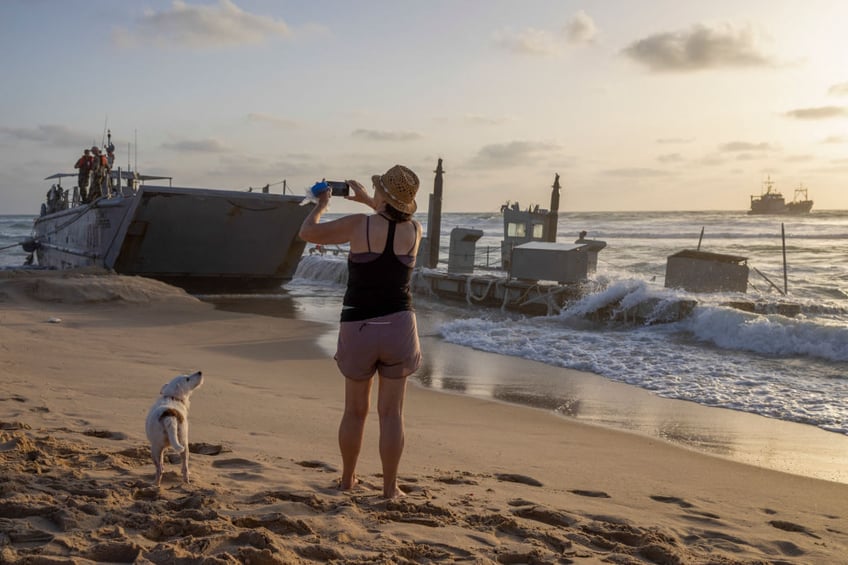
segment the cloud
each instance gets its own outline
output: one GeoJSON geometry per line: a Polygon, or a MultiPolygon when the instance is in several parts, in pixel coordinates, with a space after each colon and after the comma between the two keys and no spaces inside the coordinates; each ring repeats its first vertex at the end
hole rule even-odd
{"type": "Polygon", "coordinates": [[[848,82],[845,82],[833,85],[829,88],[828,92],[830,95],[843,96],[848,96],[848,82]]]}
{"type": "Polygon", "coordinates": [[[694,138],[660,138],[655,141],[659,144],[686,144],[694,142],[694,138]]]}
{"type": "Polygon", "coordinates": [[[570,44],[584,44],[593,43],[598,35],[598,31],[594,21],[591,17],[582,10],[578,10],[566,25],[565,30],[566,36],[570,44]]]}
{"type": "Polygon", "coordinates": [[[416,132],[398,131],[386,131],[362,129],[358,129],[352,132],[352,136],[374,141],[411,141],[421,139],[422,135],[416,132]]]}
{"type": "Polygon", "coordinates": [[[230,148],[226,146],[216,139],[203,139],[201,140],[186,140],[162,143],[162,149],[198,153],[221,153],[230,151],[230,148]]]}
{"type": "Polygon", "coordinates": [[[251,122],[257,122],[268,123],[277,127],[287,129],[294,129],[300,126],[297,121],[264,113],[249,113],[247,116],[247,120],[251,122]]]}
{"type": "Polygon", "coordinates": [[[473,125],[479,125],[488,126],[501,125],[508,122],[511,118],[500,116],[495,116],[495,117],[476,114],[466,114],[463,118],[466,123],[473,125]]]}
{"type": "Polygon", "coordinates": [[[832,106],[826,106],[822,107],[806,108],[797,109],[789,111],[784,114],[787,117],[803,120],[817,120],[844,117],[848,114],[844,107],[832,106]]]}
{"type": "Polygon", "coordinates": [[[152,44],[162,46],[170,45],[200,48],[259,43],[271,37],[291,37],[292,31],[284,21],[243,11],[231,0],[219,0],[218,5],[193,5],[181,0],[174,0],[170,8],[157,12],[153,10],[148,11],[139,19],[134,29],[117,28],[113,32],[113,41],[122,46],[148,45],[152,44]]]}
{"type": "Polygon", "coordinates": [[[662,163],[676,163],[683,162],[685,159],[678,153],[673,153],[671,154],[666,154],[658,156],[657,160],[662,163]]]}
{"type": "Polygon", "coordinates": [[[715,167],[724,165],[727,161],[725,159],[719,156],[715,155],[708,155],[701,158],[697,161],[698,164],[705,167],[715,167]]]}
{"type": "Polygon", "coordinates": [[[530,165],[544,160],[559,152],[561,148],[556,144],[543,142],[521,141],[515,141],[506,143],[485,145],[470,161],[471,166],[483,168],[508,168],[517,166],[530,165]]]}
{"type": "Polygon", "coordinates": [[[848,143],[848,139],[845,136],[833,135],[829,136],[822,141],[822,143],[829,144],[839,144],[848,143]]]}
{"type": "Polygon", "coordinates": [[[40,125],[33,128],[16,128],[0,126],[0,135],[4,136],[16,141],[34,142],[52,146],[63,147],[74,145],[79,145],[87,148],[91,142],[96,143],[95,136],[86,135],[80,132],[75,131],[65,126],[47,124],[49,125],[40,125]]]}
{"type": "Polygon", "coordinates": [[[774,150],[777,148],[765,142],[755,143],[739,141],[725,143],[719,146],[719,151],[726,152],[737,152],[760,151],[769,151],[774,150]]]}
{"type": "Polygon", "coordinates": [[[603,175],[627,178],[653,178],[667,176],[669,173],[665,171],[656,169],[632,167],[634,168],[621,168],[602,171],[603,175]]]}
{"type": "Polygon", "coordinates": [[[805,162],[814,161],[815,157],[810,154],[800,154],[798,155],[791,155],[786,157],[783,161],[790,162],[805,162]]]}
{"type": "Polygon", "coordinates": [[[634,42],[625,48],[622,53],[653,71],[664,72],[686,72],[722,68],[766,66],[772,64],[770,57],[758,51],[755,35],[749,28],[737,30],[728,25],[711,28],[702,24],[698,24],[685,31],[659,33],[634,42]]]}
{"type": "Polygon", "coordinates": [[[550,31],[531,28],[527,28],[518,32],[508,29],[497,30],[494,35],[494,41],[496,45],[516,53],[528,55],[542,55],[544,56],[555,55],[559,53],[559,47],[556,37],[550,31]]]}
{"type": "Polygon", "coordinates": [[[760,154],[754,153],[755,154],[749,153],[739,153],[735,156],[735,160],[740,161],[752,161],[762,159],[767,157],[763,153],[758,153],[760,154]]]}

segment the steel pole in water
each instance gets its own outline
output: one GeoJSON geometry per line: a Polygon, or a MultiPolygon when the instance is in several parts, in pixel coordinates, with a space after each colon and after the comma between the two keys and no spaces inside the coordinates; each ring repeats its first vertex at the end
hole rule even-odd
{"type": "Polygon", "coordinates": [[[441,212],[443,185],[443,177],[444,171],[442,167],[442,159],[439,158],[435,172],[434,187],[434,191],[430,200],[428,220],[428,239],[429,245],[428,268],[434,268],[437,266],[439,256],[441,223],[441,212]]]}
{"type": "Polygon", "coordinates": [[[783,260],[784,282],[784,295],[788,295],[788,280],[787,267],[786,254],[785,231],[784,224],[781,223],[782,244],[783,260]]]}

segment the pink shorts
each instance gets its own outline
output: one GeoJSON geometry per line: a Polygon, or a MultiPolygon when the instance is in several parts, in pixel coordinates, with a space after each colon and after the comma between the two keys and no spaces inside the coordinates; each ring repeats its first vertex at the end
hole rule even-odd
{"type": "Polygon", "coordinates": [[[406,377],[417,370],[421,362],[421,355],[415,313],[410,311],[403,311],[383,316],[355,322],[341,322],[335,359],[341,372],[345,377],[355,380],[369,380],[377,371],[381,377],[393,379],[406,377]]]}

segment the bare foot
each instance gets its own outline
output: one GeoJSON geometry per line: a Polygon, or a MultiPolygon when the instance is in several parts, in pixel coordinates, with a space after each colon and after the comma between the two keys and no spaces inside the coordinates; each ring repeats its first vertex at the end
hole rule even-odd
{"type": "Polygon", "coordinates": [[[395,486],[393,492],[390,488],[388,491],[384,489],[383,498],[390,500],[405,497],[406,493],[402,491],[399,487],[395,486]]]}
{"type": "Polygon", "coordinates": [[[338,488],[341,490],[351,490],[359,484],[359,480],[354,475],[348,482],[343,478],[338,480],[338,488]]]}

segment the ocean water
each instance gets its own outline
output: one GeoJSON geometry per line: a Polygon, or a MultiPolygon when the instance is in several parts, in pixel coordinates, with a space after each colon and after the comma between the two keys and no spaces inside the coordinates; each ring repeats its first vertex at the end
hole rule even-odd
{"type": "MultiPolygon", "coordinates": [[[[458,346],[536,361],[555,368],[573,368],[644,389],[656,396],[690,401],[708,407],[720,407],[816,427],[835,434],[848,435],[848,211],[817,211],[804,217],[766,217],[724,212],[624,212],[560,213],[558,242],[572,242],[583,229],[591,239],[606,240],[593,281],[596,291],[556,315],[533,317],[477,306],[416,296],[422,332],[458,346]],[[684,249],[696,249],[700,240],[701,250],[747,257],[751,271],[747,293],[692,294],[663,288],[667,256],[684,249]],[[695,298],[697,305],[691,316],[675,323],[642,325],[587,321],[580,314],[617,299],[630,304],[651,299],[695,298]],[[757,301],[768,305],[793,304],[801,309],[797,316],[746,312],[723,305],[732,300],[757,301]],[[785,236],[787,295],[783,297],[784,271],[782,232],[785,236]]],[[[338,254],[309,254],[309,245],[294,279],[280,290],[287,308],[318,319],[335,322],[345,282],[345,250],[338,247],[338,254]]],[[[498,261],[503,219],[498,212],[474,214],[443,213],[440,259],[446,263],[450,230],[456,227],[482,229],[485,235],[477,243],[477,264],[494,266],[498,261]]],[[[550,388],[544,383],[521,384],[519,374],[511,393],[498,396],[488,387],[466,382],[461,392],[531,404],[568,415],[575,408],[548,396],[550,388]]],[[[33,216],[0,216],[0,249],[0,267],[21,265],[27,256],[15,243],[29,235],[33,216]]]]}
{"type": "Polygon", "coordinates": [[[7,267],[20,266],[24,264],[28,254],[24,252],[19,243],[30,236],[35,216],[29,215],[0,215],[0,268],[7,267]]]}
{"type": "MultiPolygon", "coordinates": [[[[416,296],[416,307],[428,330],[444,341],[474,349],[537,361],[547,365],[586,371],[648,390],[658,396],[689,401],[708,407],[720,407],[821,428],[837,434],[848,435],[848,211],[818,211],[806,217],[764,217],[725,212],[560,213],[558,242],[573,242],[581,230],[587,230],[589,238],[607,241],[593,279],[597,291],[552,316],[528,317],[495,309],[416,296]],[[663,288],[667,256],[685,249],[696,249],[700,241],[701,250],[747,257],[750,271],[748,292],[697,294],[663,288]],[[644,325],[586,321],[581,314],[618,299],[630,304],[657,298],[663,300],[694,299],[698,302],[691,316],[675,323],[644,325]],[[794,304],[801,310],[797,316],[744,312],[724,304],[742,300],[763,304],[766,312],[777,312],[777,305],[794,304]],[[786,253],[786,296],[777,290],[784,290],[784,236],[786,253]]],[[[313,309],[342,294],[345,279],[344,253],[305,256],[295,279],[285,287],[301,301],[314,302],[313,309]]],[[[482,229],[485,235],[477,243],[477,264],[496,263],[503,231],[501,214],[443,214],[440,260],[447,262],[449,231],[455,227],[482,229]]],[[[572,408],[546,396],[547,387],[535,385],[540,390],[518,390],[510,399],[568,414],[572,408]]],[[[464,392],[483,395],[493,394],[472,385],[463,387],[464,392]]],[[[334,316],[339,302],[332,300],[334,316]]]]}

